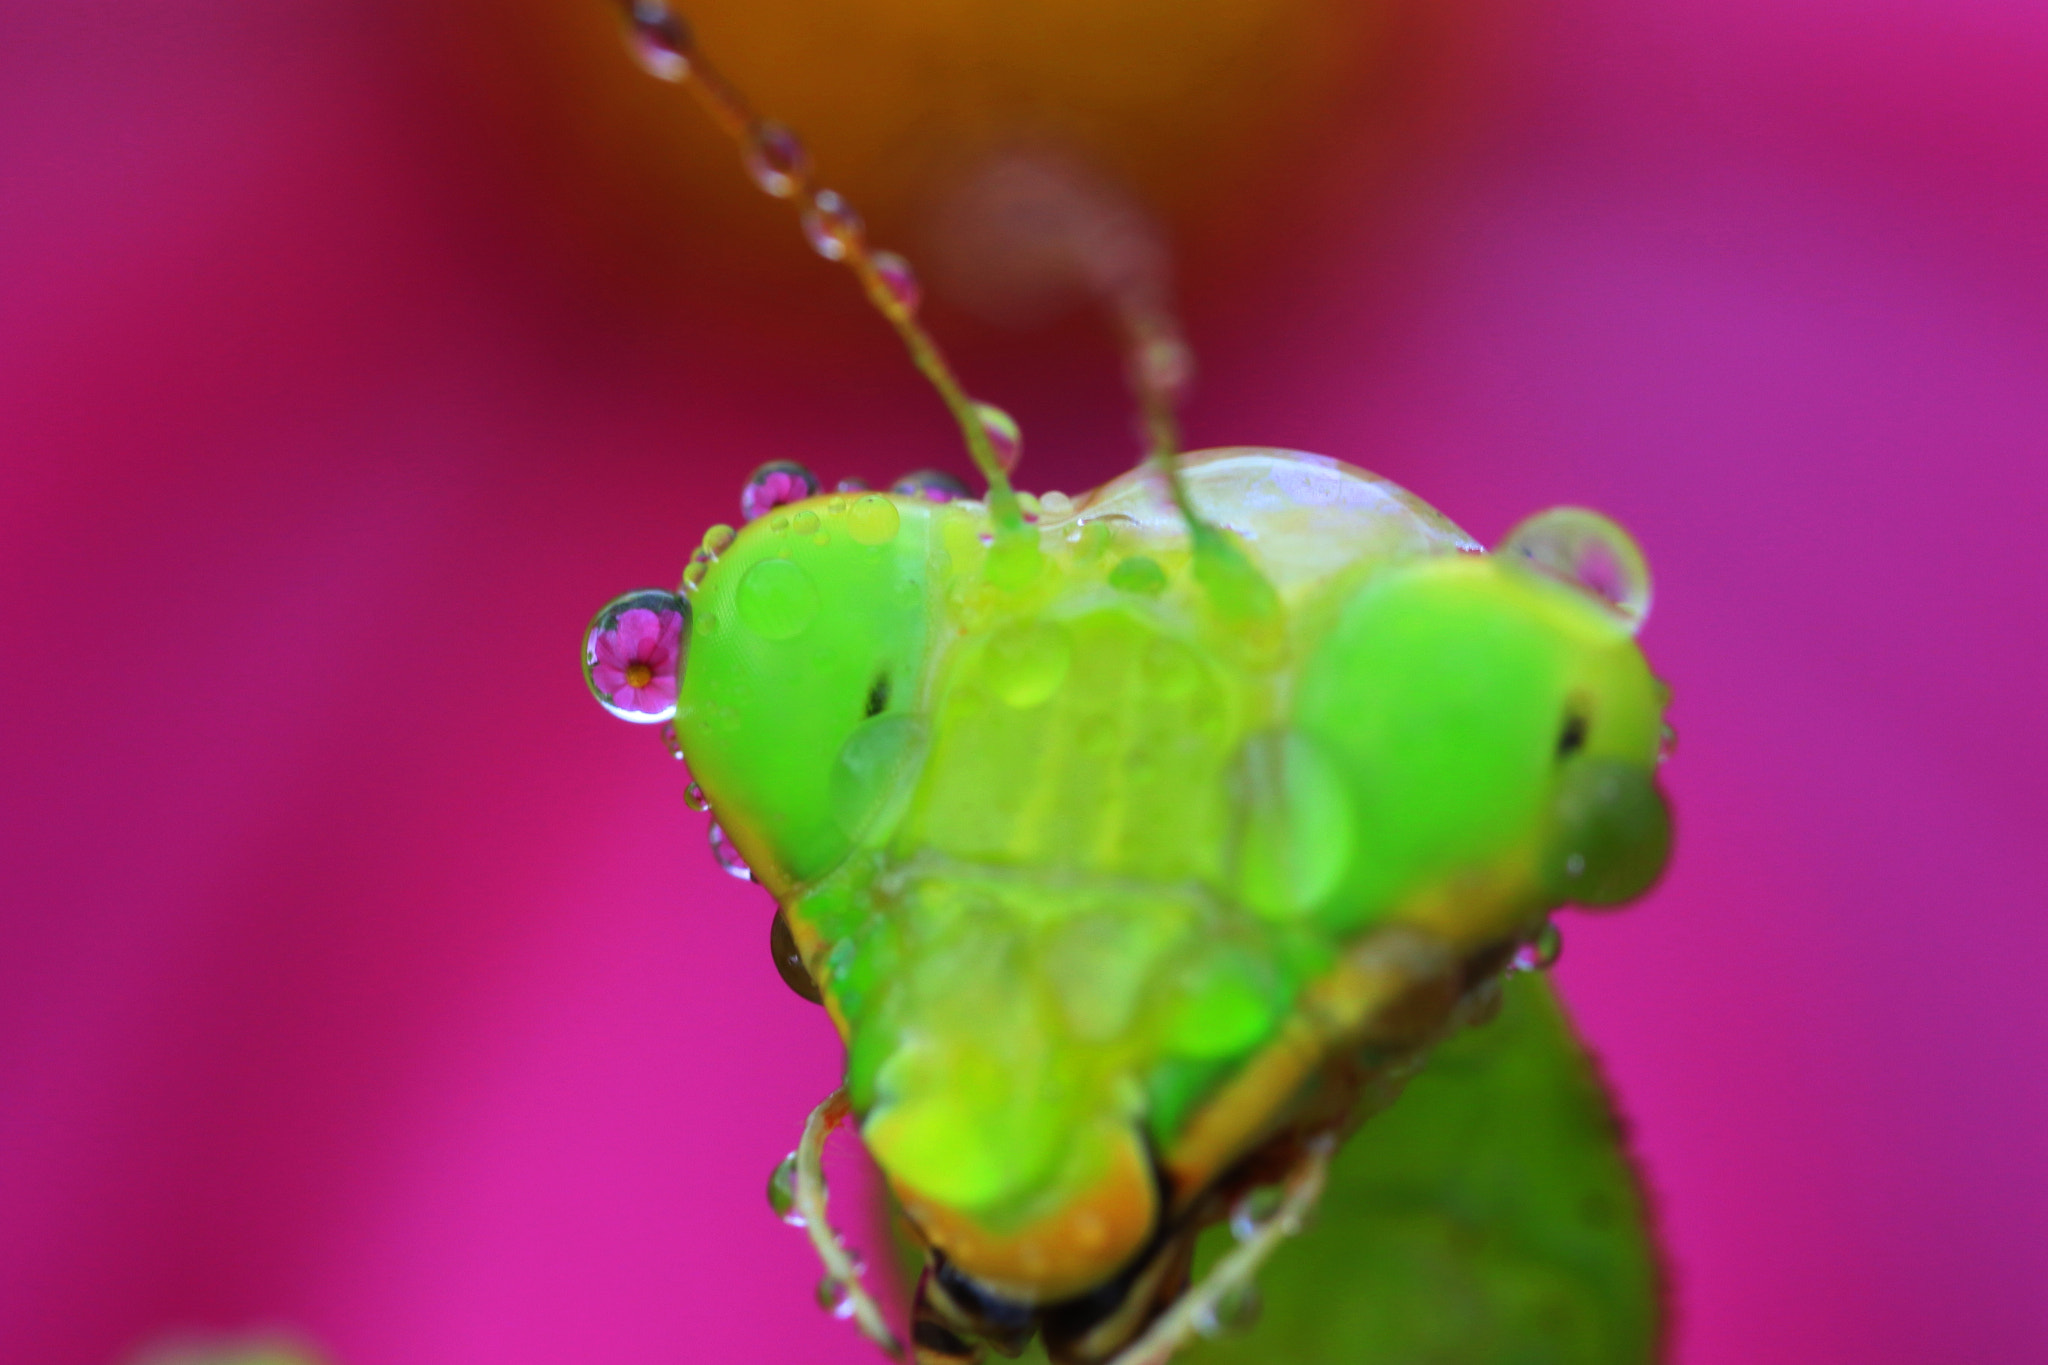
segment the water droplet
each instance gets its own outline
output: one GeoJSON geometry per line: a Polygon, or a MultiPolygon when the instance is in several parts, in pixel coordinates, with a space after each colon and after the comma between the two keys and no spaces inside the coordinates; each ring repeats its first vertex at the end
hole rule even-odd
{"type": "Polygon", "coordinates": [[[968,497],[968,489],[960,479],[944,471],[921,469],[902,476],[892,485],[891,492],[918,497],[934,503],[947,503],[968,497]]]}
{"type": "Polygon", "coordinates": [[[850,1287],[835,1276],[827,1275],[819,1281],[815,1294],[816,1303],[835,1318],[842,1320],[850,1319],[855,1313],[855,1301],[850,1287]]]}
{"type": "Polygon", "coordinates": [[[585,633],[582,652],[583,673],[591,694],[614,716],[636,723],[662,723],[674,717],[689,633],[690,607],[683,597],[660,590],[642,590],[617,597],[600,609],[585,633]]]}
{"type": "Polygon", "coordinates": [[[1669,723],[1663,723],[1660,729],[1659,742],[1656,758],[1659,764],[1666,762],[1675,754],[1678,742],[1678,733],[1669,723]]]}
{"type": "Polygon", "coordinates": [[[1134,377],[1140,387],[1170,398],[1183,395],[1193,376],[1194,363],[1192,350],[1176,335],[1161,335],[1149,338],[1140,344],[1133,355],[1134,377]]]}
{"type": "Polygon", "coordinates": [[[810,162],[807,150],[791,130],[771,120],[756,121],[749,133],[745,150],[745,163],[749,174],[759,188],[775,198],[790,198],[804,188],[810,174],[810,162]]]}
{"type": "Polygon", "coordinates": [[[835,490],[841,492],[869,492],[870,486],[865,479],[855,476],[850,476],[840,480],[835,486],[835,490]]]}
{"type": "Polygon", "coordinates": [[[634,55],[643,68],[658,78],[673,82],[685,81],[690,73],[692,37],[688,24],[662,0],[632,0],[628,10],[629,44],[634,55]]]}
{"type": "Polygon", "coordinates": [[[1198,1335],[1212,1339],[1245,1331],[1256,1324],[1262,1309],[1262,1302],[1255,1283],[1245,1282],[1225,1290],[1213,1304],[1205,1305],[1194,1314],[1192,1323],[1198,1335]]]}
{"type": "Polygon", "coordinates": [[[1143,596],[1156,596],[1167,587],[1167,577],[1163,568],[1152,558],[1145,556],[1131,556],[1120,561],[1111,571],[1108,577],[1109,585],[1121,591],[1143,596]]]}
{"type": "Polygon", "coordinates": [[[870,258],[870,263],[887,296],[897,310],[905,316],[914,315],[920,306],[922,294],[921,286],[909,262],[897,253],[877,250],[870,258]]]}
{"type": "Polygon", "coordinates": [[[822,1004],[822,996],[813,978],[804,963],[783,910],[779,908],[771,923],[771,953],[780,976],[793,992],[814,1004],[822,1004]]]}
{"type": "Polygon", "coordinates": [[[741,494],[741,510],[746,521],[752,521],[783,505],[802,501],[818,495],[819,480],[807,467],[791,461],[772,461],[757,468],[744,485],[741,494]]]}
{"type": "Polygon", "coordinates": [[[1552,967],[1562,954],[1562,935],[1554,924],[1546,920],[1534,939],[1518,948],[1510,967],[1517,972],[1543,971],[1552,967]]]}
{"type": "Polygon", "coordinates": [[[776,1165],[771,1174],[767,1187],[768,1204],[775,1216],[789,1226],[801,1228],[806,1226],[806,1218],[796,1208],[797,1153],[792,1151],[776,1165]]]}
{"type": "Polygon", "coordinates": [[[989,691],[1012,707],[1021,709],[1036,706],[1050,698],[1065,680],[1071,663],[1071,647],[1066,629],[1056,623],[1042,621],[1006,626],[993,635],[984,649],[981,664],[982,677],[989,691]]]}
{"type": "Polygon", "coordinates": [[[1526,566],[1583,590],[1612,609],[1632,633],[1641,628],[1651,606],[1651,583],[1646,559],[1632,538],[1612,521],[1585,508],[1558,507],[1536,514],[1513,529],[1496,552],[1497,556],[1526,566]]]}
{"type": "Polygon", "coordinates": [[[753,880],[752,871],[720,824],[714,822],[708,826],[708,840],[715,858],[722,869],[735,878],[749,881],[753,880]]]}
{"type": "Polygon", "coordinates": [[[711,805],[700,784],[693,781],[686,786],[684,795],[685,803],[693,812],[706,813],[711,809],[711,805]]]}
{"type": "Polygon", "coordinates": [[[699,590],[711,566],[709,561],[693,559],[686,567],[683,573],[680,586],[683,593],[694,594],[699,590]]]}
{"type": "Polygon", "coordinates": [[[787,559],[765,559],[750,566],[736,590],[737,607],[742,624],[760,636],[775,641],[792,639],[807,630],[819,607],[819,592],[809,575],[798,565],[787,559]]]}
{"type": "Polygon", "coordinates": [[[1243,1195],[1234,1203],[1230,1212],[1230,1226],[1233,1236],[1240,1241],[1247,1241],[1254,1237],[1279,1208],[1282,1200],[1282,1193],[1278,1186],[1268,1185],[1254,1188],[1243,1195]]]}
{"type": "Polygon", "coordinates": [[[712,525],[705,533],[701,542],[701,550],[714,557],[721,554],[730,547],[736,538],[736,531],[732,526],[721,523],[712,525]]]}
{"type": "Polygon", "coordinates": [[[878,546],[892,541],[899,532],[901,517],[897,506],[890,498],[877,494],[869,494],[858,499],[847,513],[846,522],[848,533],[856,543],[865,546],[878,546]]]}
{"type": "Polygon", "coordinates": [[[803,536],[811,536],[819,533],[820,519],[816,513],[807,509],[796,513],[791,520],[791,529],[797,534],[803,536]]]}
{"type": "Polygon", "coordinates": [[[999,462],[1006,471],[1013,470],[1021,457],[1022,435],[1017,423],[1007,412],[991,404],[977,401],[974,405],[975,415],[990,443],[999,462]]]}
{"type": "Polygon", "coordinates": [[[1072,499],[1061,491],[1050,491],[1040,496],[1040,506],[1045,515],[1052,518],[1064,517],[1072,511],[1072,499]]]}
{"type": "Polygon", "coordinates": [[[828,260],[842,261],[852,252],[859,249],[863,240],[864,226],[858,213],[836,191],[820,190],[805,210],[802,219],[803,230],[813,249],[828,260]]]}
{"type": "MultiPolygon", "coordinates": [[[[686,762],[686,755],[673,718],[664,725],[662,733],[663,738],[673,758],[680,762],[686,762]]],[[[684,776],[688,777],[687,765],[684,776]]]]}

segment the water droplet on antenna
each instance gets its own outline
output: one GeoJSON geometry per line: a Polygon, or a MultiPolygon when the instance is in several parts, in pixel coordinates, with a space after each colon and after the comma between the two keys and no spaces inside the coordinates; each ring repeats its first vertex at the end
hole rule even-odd
{"type": "Polygon", "coordinates": [[[768,1203],[775,1216],[789,1226],[801,1228],[806,1226],[806,1218],[796,1208],[796,1176],[798,1160],[796,1152],[792,1151],[773,1168],[767,1188],[768,1203]]]}
{"type": "Polygon", "coordinates": [[[976,416],[993,449],[998,461],[1006,471],[1013,470],[1021,456],[1022,438],[1018,425],[1008,413],[992,404],[976,401],[974,408],[976,416]]]}
{"type": "Polygon", "coordinates": [[[789,198],[803,190],[810,174],[810,159],[806,148],[789,128],[770,120],[757,121],[749,133],[744,155],[748,173],[760,189],[775,198],[789,198]]]}
{"type": "Polygon", "coordinates": [[[888,297],[896,308],[904,315],[913,315],[918,311],[922,295],[921,285],[910,263],[895,252],[877,251],[870,257],[870,262],[888,297]]]}
{"type": "Polygon", "coordinates": [[[685,81],[690,74],[692,37],[688,24],[662,0],[630,0],[627,10],[630,48],[642,67],[655,77],[672,82],[685,81]]]}
{"type": "Polygon", "coordinates": [[[828,189],[817,192],[803,214],[802,225],[807,238],[818,254],[833,262],[843,260],[862,245],[864,228],[860,215],[836,192],[828,189]]]}
{"type": "Polygon", "coordinates": [[[834,1276],[828,1275],[820,1280],[814,1295],[819,1306],[836,1318],[843,1320],[851,1318],[855,1311],[855,1302],[850,1287],[843,1281],[834,1276]]]}
{"type": "Polygon", "coordinates": [[[1511,968],[1519,972],[1544,971],[1553,966],[1562,954],[1562,935],[1554,924],[1546,920],[1534,939],[1519,948],[1512,959],[1511,968]]]}
{"type": "Polygon", "coordinates": [[[1255,1325],[1262,1308],[1262,1302],[1255,1284],[1247,1282],[1225,1290],[1213,1304],[1205,1305],[1194,1314],[1192,1323],[1198,1335],[1211,1339],[1244,1331],[1255,1325]]]}

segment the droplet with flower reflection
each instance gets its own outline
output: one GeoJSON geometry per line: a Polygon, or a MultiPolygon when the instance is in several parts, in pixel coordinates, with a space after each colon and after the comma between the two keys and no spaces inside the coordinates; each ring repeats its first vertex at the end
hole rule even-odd
{"type": "Polygon", "coordinates": [[[651,724],[669,721],[675,714],[690,614],[688,601],[666,590],[648,589],[625,594],[609,602],[595,615],[584,637],[582,659],[585,681],[593,696],[610,714],[634,723],[651,724]]]}
{"type": "Polygon", "coordinates": [[[805,500],[818,494],[820,486],[817,476],[805,466],[792,461],[772,461],[757,468],[744,485],[741,494],[741,509],[745,520],[752,521],[783,505],[805,500]]]}

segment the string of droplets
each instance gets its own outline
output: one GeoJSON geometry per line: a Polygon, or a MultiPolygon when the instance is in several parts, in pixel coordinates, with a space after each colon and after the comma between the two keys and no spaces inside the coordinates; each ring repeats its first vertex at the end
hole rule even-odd
{"type": "Polygon", "coordinates": [[[796,207],[806,239],[820,256],[849,266],[873,304],[897,330],[917,367],[933,385],[959,425],[970,454],[989,487],[989,512],[999,531],[1016,536],[1024,532],[1024,518],[1007,476],[1021,447],[1015,422],[999,409],[968,396],[917,315],[923,292],[913,268],[900,254],[869,248],[862,218],[838,191],[814,186],[811,157],[799,138],[786,126],[757,116],[741,95],[710,65],[696,46],[690,26],[666,0],[622,0],[631,50],[645,71],[660,79],[688,87],[718,126],[739,145],[748,174],[761,190],[796,207]]]}

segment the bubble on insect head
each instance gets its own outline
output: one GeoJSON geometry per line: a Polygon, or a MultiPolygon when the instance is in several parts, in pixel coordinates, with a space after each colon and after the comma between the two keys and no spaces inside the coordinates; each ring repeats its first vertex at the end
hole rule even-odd
{"type": "Polygon", "coordinates": [[[583,674],[591,694],[610,714],[631,722],[649,724],[666,722],[674,717],[690,619],[690,607],[685,599],[667,591],[650,589],[624,594],[601,607],[585,633],[582,652],[583,674]]]}
{"type": "Polygon", "coordinates": [[[791,129],[771,120],[758,120],[749,131],[745,143],[744,159],[750,177],[761,190],[775,198],[789,198],[801,192],[807,184],[810,171],[810,158],[807,150],[791,129]]]}
{"type": "Polygon", "coordinates": [[[1240,751],[1232,775],[1238,815],[1236,867],[1239,894],[1250,908],[1269,918],[1288,919],[1312,912],[1336,887],[1349,864],[1356,835],[1350,797],[1339,768],[1317,743],[1296,731],[1268,731],[1251,736],[1240,751]]]}
{"type": "Polygon", "coordinates": [[[861,248],[864,240],[864,224],[859,214],[834,190],[818,191],[802,215],[802,226],[807,239],[818,254],[828,260],[840,261],[861,248]]]}
{"type": "Polygon", "coordinates": [[[771,461],[756,469],[742,488],[740,502],[744,519],[751,522],[784,505],[806,500],[817,495],[821,488],[817,476],[803,465],[790,461],[771,461]]]}
{"type": "Polygon", "coordinates": [[[923,722],[909,715],[884,713],[865,720],[855,728],[837,754],[827,786],[832,820],[849,838],[858,839],[877,827],[889,825],[907,800],[916,756],[922,749],[926,736],[923,722]]]}
{"type": "Polygon", "coordinates": [[[1496,551],[1496,555],[1575,586],[1608,606],[1633,633],[1642,627],[1651,606],[1651,582],[1647,562],[1636,542],[1613,521],[1586,508],[1557,507],[1535,514],[1514,528],[1496,551]]]}
{"type": "Polygon", "coordinates": [[[1007,471],[1013,471],[1021,457],[1022,443],[1021,431],[1015,420],[1001,408],[985,402],[975,402],[974,407],[975,417],[1002,467],[1007,471]]]}
{"type": "Polygon", "coordinates": [[[715,822],[708,827],[708,843],[718,864],[727,874],[737,879],[749,881],[753,880],[751,869],[721,825],[715,822]]]}
{"type": "Polygon", "coordinates": [[[790,1226],[799,1228],[806,1227],[806,1218],[797,1208],[796,1192],[798,1159],[796,1151],[790,1151],[772,1170],[767,1185],[767,1198],[770,1209],[779,1220],[790,1226]]]}
{"type": "Polygon", "coordinates": [[[947,503],[966,498],[968,494],[967,486],[960,479],[949,473],[940,470],[920,469],[904,475],[892,484],[891,491],[898,494],[916,497],[935,503],[947,503]]]}
{"type": "MultiPolygon", "coordinates": [[[[794,993],[814,1004],[822,1004],[822,996],[813,978],[804,963],[784,911],[779,907],[771,923],[771,953],[779,975],[794,993]]],[[[771,1203],[774,1188],[771,1182],[771,1203]]]]}
{"type": "Polygon", "coordinates": [[[1594,907],[1618,905],[1641,896],[1656,882],[1668,860],[1672,839],[1670,809],[1654,780],[1654,770],[1614,759],[1591,759],[1572,764],[1560,780],[1553,810],[1553,836],[1544,867],[1550,890],[1558,901],[1594,907]]]}
{"type": "Polygon", "coordinates": [[[1108,583],[1112,588],[1139,596],[1156,596],[1164,591],[1167,585],[1167,576],[1162,566],[1151,557],[1134,555],[1119,561],[1108,574],[1108,583]]]}
{"type": "Polygon", "coordinates": [[[847,533],[857,544],[870,547],[886,544],[895,539],[900,529],[901,515],[896,505],[890,498],[877,494],[868,494],[855,500],[845,513],[847,533]]]}
{"type": "Polygon", "coordinates": [[[680,82],[688,78],[691,66],[692,34],[686,21],[662,0],[630,0],[626,8],[629,46],[637,61],[650,74],[665,81],[680,82]]]}
{"type": "Polygon", "coordinates": [[[736,606],[741,624],[766,640],[779,641],[792,639],[805,632],[818,611],[820,600],[818,589],[808,573],[800,566],[788,559],[762,559],[748,568],[736,591],[736,606]]]}
{"type": "Polygon", "coordinates": [[[903,316],[915,315],[919,308],[922,298],[922,286],[909,262],[899,254],[888,251],[877,251],[870,257],[870,264],[891,307],[903,316]]]}
{"type": "Polygon", "coordinates": [[[1071,644],[1066,629],[1056,622],[1038,621],[1004,626],[989,639],[981,659],[981,675],[987,690],[1008,705],[1020,709],[1035,707],[1050,698],[1066,680],[1071,661],[1071,644]]]}

